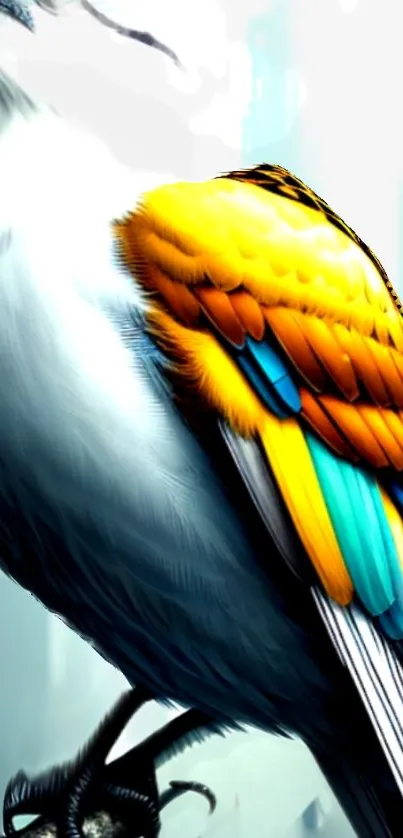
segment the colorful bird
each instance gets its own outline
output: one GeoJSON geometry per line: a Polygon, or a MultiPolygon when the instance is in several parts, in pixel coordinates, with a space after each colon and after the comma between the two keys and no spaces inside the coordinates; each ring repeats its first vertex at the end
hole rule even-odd
{"type": "Polygon", "coordinates": [[[101,145],[47,109],[33,104],[4,73],[0,79],[0,552],[3,569],[88,640],[134,684],[142,686],[157,699],[189,706],[189,737],[210,723],[213,730],[251,724],[265,731],[298,736],[309,746],[360,838],[400,836],[402,819],[401,640],[403,636],[401,482],[403,466],[403,334],[400,304],[380,263],[358,237],[304,184],[281,167],[265,165],[198,183],[159,183],[157,177],[126,172],[101,145]]]}

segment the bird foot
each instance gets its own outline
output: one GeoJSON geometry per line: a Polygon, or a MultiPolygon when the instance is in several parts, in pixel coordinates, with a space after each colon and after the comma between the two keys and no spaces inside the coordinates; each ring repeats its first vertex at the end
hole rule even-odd
{"type": "MultiPolygon", "coordinates": [[[[21,771],[8,783],[3,804],[3,819],[6,838],[23,835],[27,838],[44,838],[51,833],[60,838],[129,838],[157,838],[161,828],[160,813],[166,805],[189,790],[206,796],[212,813],[216,804],[215,796],[206,786],[194,782],[172,781],[168,790],[159,795],[156,780],[155,761],[158,756],[156,743],[160,743],[163,750],[173,746],[179,737],[176,726],[170,723],[115,761],[105,764],[108,754],[129,721],[152,696],[137,688],[126,693],[121,697],[76,759],[31,778],[21,771]],[[13,820],[20,815],[36,815],[35,820],[26,827],[16,830],[13,820]]],[[[193,710],[183,715],[191,720],[193,710]]]]}

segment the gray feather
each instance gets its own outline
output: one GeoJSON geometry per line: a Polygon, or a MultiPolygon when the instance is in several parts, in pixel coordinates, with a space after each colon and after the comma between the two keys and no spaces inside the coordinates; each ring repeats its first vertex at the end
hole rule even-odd
{"type": "Polygon", "coordinates": [[[312,570],[312,566],[296,533],[295,529],[284,505],[283,501],[256,440],[243,438],[231,431],[230,427],[225,423],[220,423],[220,429],[224,440],[238,468],[257,510],[274,541],[279,552],[289,568],[298,578],[310,585],[316,581],[312,570]]]}
{"type": "MultiPolygon", "coordinates": [[[[37,107],[24,90],[20,87],[16,81],[0,69],[0,134],[9,127],[11,121],[18,115],[28,118],[37,111],[37,107]]],[[[2,7],[1,6],[2,0],[0,0],[0,12],[2,7]]]]}
{"type": "Polygon", "coordinates": [[[34,32],[34,20],[28,7],[23,2],[19,2],[19,0],[0,0],[0,14],[2,13],[19,23],[32,32],[34,32]]]}

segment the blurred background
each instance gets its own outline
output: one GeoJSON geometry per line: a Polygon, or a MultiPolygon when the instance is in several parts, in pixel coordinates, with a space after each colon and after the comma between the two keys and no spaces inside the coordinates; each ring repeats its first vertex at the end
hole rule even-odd
{"type": "MultiPolygon", "coordinates": [[[[0,20],[0,64],[32,92],[104,138],[122,162],[138,169],[150,169],[182,178],[209,177],[221,171],[266,160],[290,168],[327,200],[377,253],[395,284],[401,285],[402,257],[397,233],[402,212],[403,126],[400,109],[403,54],[401,47],[403,8],[393,0],[256,0],[238,4],[232,0],[205,0],[199,3],[171,0],[95,0],[94,7],[123,25],[148,31],[176,51],[185,68],[181,71],[165,55],[104,28],[74,1],[62,4],[58,17],[33,6],[37,29],[35,36],[8,19],[0,20]]],[[[11,774],[21,767],[32,772],[73,755],[125,685],[124,679],[60,622],[9,581],[0,576],[0,797],[11,774]]],[[[205,802],[190,795],[166,809],[162,838],[311,838],[352,838],[352,831],[307,750],[299,742],[274,738],[251,731],[200,745],[169,763],[157,775],[163,788],[170,779],[196,779],[209,784],[219,799],[216,813],[208,819],[205,802]]],[[[153,706],[146,708],[117,745],[119,753],[168,718],[169,711],[153,706]]]]}

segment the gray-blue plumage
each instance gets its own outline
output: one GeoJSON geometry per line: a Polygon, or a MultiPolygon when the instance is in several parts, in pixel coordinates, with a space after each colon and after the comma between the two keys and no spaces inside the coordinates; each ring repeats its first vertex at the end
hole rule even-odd
{"type": "Polygon", "coordinates": [[[21,24],[32,32],[35,31],[34,19],[28,7],[22,2],[18,2],[18,0],[0,0],[0,12],[10,17],[21,24]]]}
{"type": "MultiPolygon", "coordinates": [[[[401,817],[401,800],[396,803],[394,785],[370,726],[322,626],[307,589],[292,577],[239,481],[239,491],[233,491],[233,476],[206,440],[199,440],[178,412],[162,373],[161,358],[144,331],[143,312],[147,302],[129,276],[117,267],[109,222],[131,207],[152,178],[126,173],[101,145],[50,112],[8,107],[3,109],[0,140],[0,496],[0,555],[5,570],[97,647],[133,684],[142,683],[158,697],[197,707],[218,720],[253,724],[265,730],[295,733],[305,740],[326,772],[362,838],[393,836],[388,827],[401,817]]],[[[0,79],[0,102],[19,102],[15,85],[3,75],[0,79]]]]}
{"type": "MultiPolygon", "coordinates": [[[[63,447],[63,421],[54,400],[34,370],[25,371],[33,399],[26,409],[25,420],[18,428],[14,399],[9,420],[15,427],[7,433],[7,403],[0,404],[0,422],[7,450],[0,449],[2,464],[2,489],[9,506],[1,520],[14,531],[13,517],[17,513],[19,537],[25,540],[19,556],[12,554],[10,568],[33,591],[95,641],[134,684],[139,679],[157,693],[193,705],[196,697],[201,709],[275,728],[288,724],[270,700],[270,682],[274,683],[276,693],[287,695],[292,715],[292,703],[318,701],[318,732],[327,726],[320,709],[327,684],[312,662],[305,632],[288,617],[286,601],[272,588],[264,567],[251,548],[242,521],[236,517],[203,453],[174,410],[151,355],[144,352],[145,339],[129,312],[111,318],[141,361],[141,371],[155,400],[155,413],[164,415],[166,439],[161,441],[158,476],[151,492],[147,485],[147,473],[156,466],[143,460],[134,435],[125,445],[105,437],[97,450],[96,429],[83,426],[74,428],[78,449],[73,458],[63,447]],[[175,447],[178,433],[183,453],[180,472],[171,474],[163,458],[164,448],[175,447]],[[156,495],[163,487],[173,500],[165,510],[156,495]],[[291,649],[295,658],[287,664],[283,649],[291,649]],[[27,562],[26,543],[31,553],[27,562]]],[[[29,327],[34,325],[32,307],[24,333],[24,349],[32,357],[38,352],[38,337],[29,327]]],[[[55,385],[60,385],[54,354],[47,359],[55,385]]],[[[0,392],[7,390],[4,368],[0,373],[0,392]]],[[[74,426],[74,393],[67,418],[74,426]]]]}

